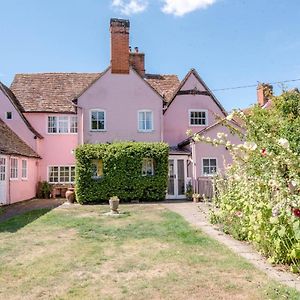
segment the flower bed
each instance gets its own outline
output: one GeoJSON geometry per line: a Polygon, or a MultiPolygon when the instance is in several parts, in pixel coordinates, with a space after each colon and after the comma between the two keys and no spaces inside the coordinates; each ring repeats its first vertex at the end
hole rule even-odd
{"type": "Polygon", "coordinates": [[[300,146],[300,94],[296,92],[285,92],[282,96],[274,98],[272,106],[269,110],[264,110],[258,107],[254,107],[249,115],[245,116],[242,111],[235,111],[228,119],[238,117],[246,130],[246,142],[239,145],[234,145],[229,142],[225,134],[220,133],[217,140],[209,141],[205,136],[194,136],[194,140],[210,142],[215,145],[225,145],[231,151],[234,161],[223,176],[219,175],[215,178],[217,192],[214,197],[214,202],[220,209],[211,216],[213,222],[221,223],[224,230],[238,239],[251,241],[272,263],[281,263],[290,264],[292,272],[299,272],[300,262],[300,146]]]}

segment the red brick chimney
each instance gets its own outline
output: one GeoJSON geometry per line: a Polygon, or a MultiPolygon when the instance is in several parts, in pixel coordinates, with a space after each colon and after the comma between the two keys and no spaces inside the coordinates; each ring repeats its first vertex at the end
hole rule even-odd
{"type": "MultiPolygon", "coordinates": [[[[135,47],[135,52],[130,52],[129,60],[130,62],[130,66],[131,66],[143,77],[145,77],[145,54],[143,53],[139,53],[138,47],[135,47]]],[[[131,51],[131,48],[130,49],[131,51]]]]}
{"type": "Polygon", "coordinates": [[[129,74],[129,32],[130,24],[129,20],[119,19],[110,19],[111,45],[111,72],[117,74],[129,74]]]}
{"type": "Polygon", "coordinates": [[[257,100],[258,104],[262,107],[272,98],[273,94],[273,86],[269,84],[261,83],[259,83],[257,87],[257,100]]]}

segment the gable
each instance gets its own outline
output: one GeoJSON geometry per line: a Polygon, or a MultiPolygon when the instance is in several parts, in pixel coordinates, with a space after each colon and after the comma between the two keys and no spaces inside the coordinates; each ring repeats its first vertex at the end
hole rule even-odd
{"type": "Polygon", "coordinates": [[[1,105],[0,118],[6,119],[5,115],[7,111],[9,111],[13,113],[13,120],[10,122],[12,126],[16,125],[19,127],[14,128],[15,131],[19,129],[20,129],[19,126],[26,128],[30,134],[39,138],[43,138],[31,125],[22,113],[23,111],[22,107],[20,103],[14,94],[10,89],[0,82],[0,107],[1,105]]]}
{"type": "MultiPolygon", "coordinates": [[[[93,98],[95,103],[100,105],[104,102],[110,99],[110,101],[126,101],[126,99],[131,100],[138,98],[142,101],[148,98],[150,98],[155,101],[158,101],[160,106],[162,107],[163,99],[159,92],[147,81],[142,77],[131,67],[129,74],[111,74],[110,68],[105,72],[96,80],[85,90],[79,96],[77,100],[78,106],[85,106],[87,101],[93,101],[93,98]]],[[[120,105],[123,102],[119,102],[120,105]]]]}
{"type": "Polygon", "coordinates": [[[195,69],[191,69],[182,81],[176,92],[174,93],[173,97],[169,103],[168,104],[165,111],[165,113],[175,100],[177,98],[180,96],[192,95],[197,96],[207,96],[207,99],[204,100],[203,97],[199,98],[197,98],[201,101],[210,101],[215,104],[215,105],[223,116],[227,116],[227,114],[224,108],[212,92],[198,74],[195,69]]]}

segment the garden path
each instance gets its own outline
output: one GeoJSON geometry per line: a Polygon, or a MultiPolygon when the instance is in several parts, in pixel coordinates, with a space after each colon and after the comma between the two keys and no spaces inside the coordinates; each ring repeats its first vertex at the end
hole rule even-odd
{"type": "Polygon", "coordinates": [[[13,204],[6,206],[0,207],[0,222],[4,221],[10,218],[33,210],[46,208],[48,209],[52,209],[59,206],[65,202],[65,199],[31,199],[33,200],[24,201],[13,204]]]}
{"type": "Polygon", "coordinates": [[[238,241],[220,231],[217,226],[210,224],[208,219],[209,215],[209,205],[205,203],[199,203],[187,202],[175,203],[163,203],[166,208],[179,214],[185,218],[191,224],[199,228],[205,233],[225,245],[233,251],[246,259],[259,269],[267,274],[271,278],[281,283],[300,291],[300,278],[278,267],[275,267],[268,263],[264,257],[254,250],[252,246],[244,242],[238,241]]]}

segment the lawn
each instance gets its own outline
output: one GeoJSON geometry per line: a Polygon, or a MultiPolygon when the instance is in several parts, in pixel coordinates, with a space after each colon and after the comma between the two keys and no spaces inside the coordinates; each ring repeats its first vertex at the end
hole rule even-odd
{"type": "Polygon", "coordinates": [[[121,208],[125,213],[123,217],[115,218],[101,215],[108,210],[108,206],[63,206],[53,210],[38,210],[19,216],[0,224],[0,299],[157,299],[299,299],[300,295],[294,290],[282,286],[274,282],[243,259],[239,257],[223,246],[192,227],[176,214],[158,205],[126,205],[121,208]]]}

